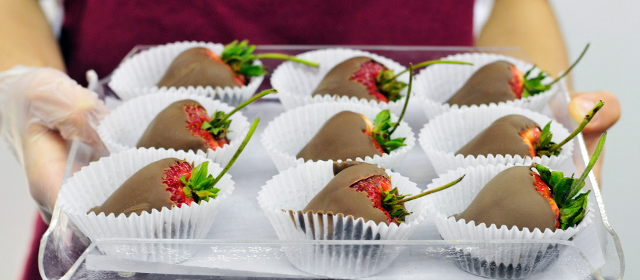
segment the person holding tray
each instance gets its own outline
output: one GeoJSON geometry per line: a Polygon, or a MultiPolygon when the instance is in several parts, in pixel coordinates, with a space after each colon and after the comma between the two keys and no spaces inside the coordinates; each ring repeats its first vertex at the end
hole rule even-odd
{"type": "MultiPolygon", "coordinates": [[[[284,1],[234,1],[211,4],[203,2],[163,1],[64,1],[64,19],[58,41],[37,1],[0,0],[0,62],[0,132],[16,155],[26,172],[31,193],[43,215],[38,218],[34,240],[23,279],[38,279],[37,254],[40,238],[45,230],[57,197],[68,155],[68,140],[78,139],[94,147],[103,146],[94,129],[108,110],[95,94],[76,84],[85,82],[85,72],[93,68],[101,78],[108,75],[134,46],[142,44],[151,45],[185,40],[225,42],[247,38],[254,44],[365,45],[422,45],[490,47],[495,46],[517,46],[542,69],[554,74],[567,69],[568,59],[563,40],[552,10],[546,1],[515,0],[496,0],[488,20],[479,36],[473,37],[474,0],[452,1],[421,1],[397,3],[384,1],[348,2],[328,0],[292,4],[284,1]]],[[[603,100],[608,104],[591,122],[583,132],[588,148],[592,152],[601,133],[614,125],[621,113],[617,98],[608,91],[573,93],[568,109],[571,116],[579,122],[598,100],[603,100]]],[[[599,180],[601,160],[595,174],[599,180]]]]}

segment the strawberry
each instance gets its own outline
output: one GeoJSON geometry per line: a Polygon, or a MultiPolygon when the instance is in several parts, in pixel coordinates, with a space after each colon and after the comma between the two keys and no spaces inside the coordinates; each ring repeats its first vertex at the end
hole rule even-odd
{"type": "Polygon", "coordinates": [[[194,100],[183,100],[172,103],[155,117],[148,126],[137,143],[136,147],[173,149],[178,150],[201,150],[205,151],[210,148],[214,150],[229,143],[227,134],[232,121],[228,118],[244,107],[266,95],[277,92],[274,89],[261,92],[250,99],[241,104],[229,113],[216,110],[210,117],[203,106],[194,100]]]}
{"type": "Polygon", "coordinates": [[[529,97],[536,95],[549,90],[557,82],[569,73],[581,59],[588,49],[588,44],[576,61],[559,77],[548,84],[541,83],[550,75],[542,71],[536,77],[529,77],[531,73],[536,67],[535,65],[524,74],[512,64],[509,62],[502,60],[487,64],[476,71],[466,82],[446,103],[453,105],[455,104],[460,106],[464,105],[468,106],[502,102],[529,97]]]}
{"type": "Polygon", "coordinates": [[[389,224],[394,223],[399,224],[403,222],[406,216],[412,214],[404,208],[404,203],[447,188],[454,185],[460,181],[462,177],[442,187],[410,197],[406,195],[399,195],[397,188],[391,188],[392,184],[384,170],[372,164],[357,162],[353,162],[342,168],[336,168],[335,165],[341,163],[334,163],[334,177],[309,203],[304,209],[303,213],[311,212],[323,214],[342,214],[346,216],[351,215],[355,218],[362,217],[365,221],[372,220],[377,223],[384,223],[389,224]]]}
{"type": "Polygon", "coordinates": [[[532,231],[537,228],[543,231],[547,229],[560,229],[565,230],[580,223],[585,215],[589,191],[578,194],[585,185],[584,181],[598,158],[606,138],[606,131],[601,138],[595,151],[586,169],[580,178],[566,177],[562,172],[552,171],[538,163],[531,166],[519,166],[508,168],[497,175],[485,185],[468,207],[456,218],[463,219],[467,222],[474,221],[478,225],[482,223],[488,226],[495,224],[499,229],[503,224],[509,228],[515,226],[520,229],[527,228],[532,231]]]}
{"type": "Polygon", "coordinates": [[[255,45],[249,45],[247,39],[240,42],[234,41],[226,46],[220,56],[206,48],[202,47],[191,48],[178,55],[173,61],[161,79],[157,84],[158,87],[181,87],[196,86],[227,87],[243,86],[247,84],[250,77],[266,75],[267,71],[265,67],[261,65],[254,65],[254,61],[258,59],[271,59],[290,60],[314,67],[318,67],[317,63],[306,61],[295,57],[282,54],[272,53],[252,54],[256,47],[255,45]]]}
{"type": "Polygon", "coordinates": [[[397,122],[391,122],[390,110],[383,110],[378,114],[373,122],[364,116],[360,114],[349,111],[342,111],[330,118],[309,142],[302,149],[295,157],[306,160],[343,160],[354,159],[358,157],[363,158],[367,156],[382,155],[390,152],[404,145],[404,138],[399,138],[391,139],[391,136],[399,124],[403,117],[410,97],[413,71],[410,71],[410,78],[409,89],[403,110],[397,122]]]}
{"type": "Polygon", "coordinates": [[[550,131],[551,121],[543,129],[535,122],[521,115],[508,115],[498,119],[489,126],[456,152],[456,154],[479,156],[480,155],[519,155],[523,157],[529,156],[534,157],[559,155],[562,150],[562,146],[567,143],[576,136],[591,120],[604,104],[601,100],[585,117],[582,123],[565,139],[557,144],[552,141],[552,134],[550,131]]]}
{"type": "Polygon", "coordinates": [[[248,142],[256,129],[259,119],[256,119],[252,125],[248,134],[228,164],[216,178],[208,174],[208,161],[195,167],[187,162],[176,158],[167,158],[159,160],[145,166],[130,177],[101,205],[93,208],[88,212],[102,213],[128,216],[133,213],[140,215],[144,212],[152,213],[153,209],[160,211],[165,208],[189,206],[193,203],[215,199],[220,189],[214,187],[233,164],[248,142]]]}
{"type": "MultiPolygon", "coordinates": [[[[312,94],[312,96],[325,95],[347,96],[387,103],[391,101],[396,101],[401,98],[400,93],[408,84],[397,80],[397,77],[409,70],[408,69],[397,74],[382,64],[368,57],[355,57],[346,60],[338,64],[328,72],[312,94]]],[[[414,69],[434,64],[442,63],[459,64],[470,64],[465,62],[449,61],[437,61],[426,61],[415,66],[414,69]]]]}

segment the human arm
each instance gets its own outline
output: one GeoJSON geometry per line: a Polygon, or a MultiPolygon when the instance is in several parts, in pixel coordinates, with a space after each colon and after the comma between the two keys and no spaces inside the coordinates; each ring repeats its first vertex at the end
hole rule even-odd
{"type": "MultiPolygon", "coordinates": [[[[553,11],[548,2],[544,0],[496,0],[493,7],[490,17],[476,41],[476,46],[481,47],[504,46],[514,46],[519,48],[540,68],[552,75],[565,71],[569,65],[568,58],[562,35],[553,11]]],[[[620,106],[616,97],[606,90],[586,93],[571,93],[572,99],[568,107],[569,113],[576,121],[580,122],[584,116],[598,100],[602,100],[606,103],[603,108],[583,131],[583,135],[590,155],[594,150],[601,133],[611,127],[618,119],[620,115],[620,106]]],[[[602,157],[593,169],[597,179],[601,181],[601,167],[603,162],[602,157]]],[[[571,82],[568,80],[568,86],[571,91],[571,82]]]]}
{"type": "Polygon", "coordinates": [[[108,112],[103,103],[97,99],[97,95],[81,87],[60,70],[64,70],[63,60],[56,40],[36,0],[0,0],[0,43],[0,82],[0,135],[5,139],[25,170],[31,194],[41,211],[45,220],[49,217],[55,203],[66,165],[69,139],[78,139],[95,146],[102,146],[93,128],[101,117],[108,112]],[[29,67],[13,67],[20,65],[29,67]]]}

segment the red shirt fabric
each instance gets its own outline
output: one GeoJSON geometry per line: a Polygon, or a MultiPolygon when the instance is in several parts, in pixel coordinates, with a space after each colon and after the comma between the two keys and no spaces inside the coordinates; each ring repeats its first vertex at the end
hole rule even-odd
{"type": "Polygon", "coordinates": [[[440,1],[436,0],[404,1],[373,0],[365,1],[323,0],[292,1],[272,0],[232,1],[134,0],[119,1],[85,0],[65,0],[65,16],[60,41],[69,75],[82,84],[86,84],[85,71],[95,69],[100,78],[110,74],[126,54],[135,46],[140,44],[151,45],[180,41],[200,41],[221,43],[225,44],[237,39],[247,39],[253,44],[288,45],[422,45],[445,46],[471,46],[473,42],[473,0],[440,1]]]}
{"type": "MultiPolygon", "coordinates": [[[[125,55],[136,45],[153,45],[181,41],[201,41],[227,44],[234,40],[248,39],[254,45],[392,45],[471,46],[473,42],[473,0],[442,1],[438,0],[403,1],[374,0],[362,1],[327,0],[285,1],[281,0],[188,1],[179,0],[64,0],[65,17],[60,38],[61,50],[70,76],[81,84],[86,85],[85,72],[94,68],[100,77],[105,77],[113,71],[125,55]]],[[[46,225],[38,219],[32,250],[23,279],[41,279],[37,267],[37,255],[40,238],[46,229],[46,225]]]]}

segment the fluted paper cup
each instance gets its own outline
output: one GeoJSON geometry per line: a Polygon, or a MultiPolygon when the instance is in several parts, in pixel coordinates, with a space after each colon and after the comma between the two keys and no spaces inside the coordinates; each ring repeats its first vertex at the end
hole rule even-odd
{"type": "MultiPolygon", "coordinates": [[[[211,229],[217,212],[226,202],[234,189],[230,174],[225,174],[215,186],[220,190],[216,198],[180,207],[164,208],[160,211],[155,209],[138,215],[133,213],[127,217],[123,215],[87,213],[92,208],[100,205],[133,174],[150,163],[166,158],[178,158],[198,165],[204,162],[209,162],[208,173],[215,177],[223,170],[219,165],[204,157],[189,152],[159,149],[129,149],[103,158],[84,167],[70,178],[62,185],[58,198],[58,205],[87,237],[94,242],[107,238],[171,239],[195,239],[204,238],[211,229]]],[[[158,245],[148,244],[140,244],[133,246],[109,246],[101,248],[106,254],[131,259],[146,261],[175,263],[188,257],[192,252],[177,250],[175,244],[158,245]]]]}
{"type": "MultiPolygon", "coordinates": [[[[461,88],[471,75],[484,65],[500,60],[504,60],[513,63],[523,74],[534,66],[533,65],[514,58],[502,55],[486,53],[464,53],[448,56],[441,59],[446,60],[452,60],[469,62],[473,63],[473,66],[465,65],[455,65],[439,64],[433,65],[424,69],[415,76],[414,85],[414,90],[416,97],[420,99],[425,113],[428,119],[431,120],[437,116],[450,111],[456,111],[460,109],[469,107],[465,105],[461,106],[447,104],[446,101],[453,96],[456,91],[461,88]]],[[[553,85],[550,90],[530,97],[497,103],[513,107],[517,107],[539,112],[543,110],[553,95],[559,92],[566,91],[566,88],[562,85],[564,81],[560,81],[553,85]]],[[[534,77],[541,71],[537,68],[532,71],[530,75],[534,77]]],[[[553,80],[548,77],[542,83],[549,83],[553,80]]],[[[489,105],[487,103],[479,106],[475,105],[469,106],[472,107],[484,107],[489,105]]]]}
{"type": "Polygon", "coordinates": [[[482,155],[478,156],[455,154],[458,150],[469,142],[481,132],[488,127],[496,120],[506,115],[515,114],[524,116],[536,122],[542,129],[547,123],[551,122],[550,130],[553,134],[553,141],[559,142],[567,137],[571,133],[559,123],[546,116],[539,113],[515,107],[510,107],[504,104],[492,104],[485,107],[472,107],[446,113],[435,118],[422,128],[419,135],[419,143],[427,155],[437,173],[443,173],[449,170],[454,170],[460,167],[513,163],[528,164],[532,162],[539,163],[550,168],[560,168],[564,162],[572,156],[573,148],[573,140],[563,145],[561,153],[557,156],[551,156],[523,157],[519,155],[482,155]]]}
{"type": "MultiPolygon", "coordinates": [[[[406,240],[413,234],[420,222],[425,219],[427,206],[422,198],[405,203],[406,209],[413,213],[406,217],[406,221],[400,224],[375,223],[351,216],[308,213],[302,213],[302,210],[319,191],[334,177],[332,162],[307,162],[276,175],[263,186],[258,196],[258,202],[272,224],[280,240],[406,240]]],[[[370,276],[380,272],[391,264],[399,252],[386,247],[373,245],[331,245],[321,242],[312,246],[294,248],[285,251],[291,263],[300,270],[317,275],[334,278],[353,278],[370,276]]],[[[421,190],[407,178],[386,169],[393,187],[397,187],[400,194],[418,194],[421,190]]]]}
{"type": "MultiPolygon", "coordinates": [[[[134,148],[148,126],[159,113],[172,103],[182,100],[191,99],[200,103],[211,116],[216,110],[230,112],[235,109],[217,100],[213,100],[207,97],[190,94],[182,94],[174,92],[166,92],[152,95],[141,96],[125,102],[113,111],[101,121],[97,129],[98,133],[110,153],[116,153],[127,149],[134,148]]],[[[239,111],[230,117],[231,122],[227,136],[229,143],[214,150],[210,148],[206,150],[190,151],[206,157],[223,166],[227,164],[240,145],[248,132],[250,125],[246,118],[239,111]]]]}
{"type": "MultiPolygon", "coordinates": [[[[109,86],[123,100],[128,100],[142,95],[166,92],[176,92],[184,94],[191,94],[204,96],[217,99],[229,104],[236,105],[249,98],[254,94],[264,79],[264,76],[252,77],[247,85],[234,87],[218,87],[214,88],[210,86],[204,87],[200,86],[196,87],[191,86],[187,87],[160,87],[156,86],[172,62],[179,54],[188,49],[196,47],[204,47],[209,49],[220,56],[224,48],[223,44],[216,43],[196,42],[176,42],[150,48],[137,54],[121,63],[113,73],[109,86]]],[[[260,65],[261,61],[257,61],[253,64],[260,65]]]]}
{"type": "MultiPolygon", "coordinates": [[[[279,171],[283,171],[291,167],[304,163],[303,158],[295,158],[298,153],[314,136],[329,118],[342,111],[352,111],[363,115],[373,121],[381,109],[361,104],[343,103],[335,103],[331,102],[306,105],[283,113],[270,122],[261,136],[261,142],[279,171]]],[[[391,138],[405,137],[405,145],[388,154],[369,156],[362,158],[348,159],[351,160],[362,161],[378,165],[384,168],[393,169],[399,165],[415,144],[415,137],[407,123],[402,121],[391,138]]],[[[392,114],[390,119],[395,122],[399,118],[392,114]]]]}
{"type": "MultiPolygon", "coordinates": [[[[369,105],[383,110],[388,109],[394,114],[399,115],[401,111],[406,98],[406,88],[401,94],[403,98],[388,103],[362,99],[355,97],[323,95],[321,96],[312,96],[312,93],[327,73],[338,64],[350,58],[361,56],[369,57],[379,62],[396,73],[403,71],[407,68],[392,60],[369,52],[359,50],[342,48],[330,48],[307,52],[297,56],[300,58],[320,63],[320,68],[313,68],[293,62],[288,61],[281,64],[274,70],[270,80],[272,86],[278,90],[278,96],[286,110],[292,109],[309,104],[327,102],[336,102],[369,105]]],[[[398,80],[408,83],[409,75],[406,73],[397,78],[398,80]]]]}
{"type": "Polygon", "coordinates": [[[499,227],[495,225],[477,224],[473,221],[457,220],[453,215],[463,212],[470,204],[483,187],[500,172],[508,168],[521,165],[507,164],[459,168],[441,175],[426,187],[429,188],[448,182],[465,174],[465,178],[454,187],[429,195],[425,199],[429,208],[429,213],[433,213],[437,229],[444,240],[494,240],[515,242],[498,242],[492,243],[486,242],[475,247],[465,246],[451,248],[457,266],[467,271],[484,277],[510,279],[524,278],[542,272],[554,262],[560,253],[555,242],[569,240],[592,223],[593,215],[593,203],[589,201],[586,215],[579,224],[566,230],[556,229],[556,231],[525,228],[521,231],[516,227],[508,228],[504,226],[499,227]],[[541,242],[526,243],[533,240],[541,242]]]}

